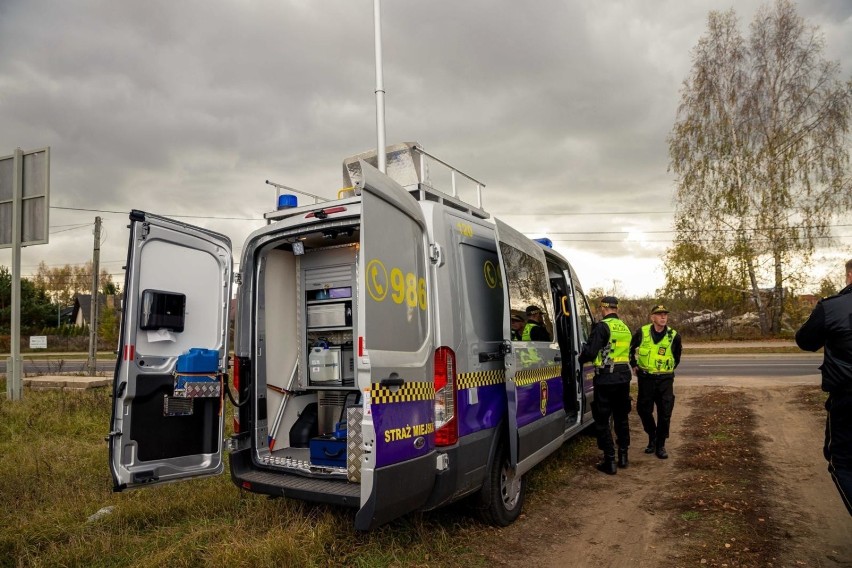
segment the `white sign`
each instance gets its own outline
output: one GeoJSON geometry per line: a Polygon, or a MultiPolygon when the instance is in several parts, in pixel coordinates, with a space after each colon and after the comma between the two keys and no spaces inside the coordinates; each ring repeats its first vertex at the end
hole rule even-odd
{"type": "Polygon", "coordinates": [[[29,347],[32,349],[47,349],[47,336],[30,336],[30,340],[29,347]]]}

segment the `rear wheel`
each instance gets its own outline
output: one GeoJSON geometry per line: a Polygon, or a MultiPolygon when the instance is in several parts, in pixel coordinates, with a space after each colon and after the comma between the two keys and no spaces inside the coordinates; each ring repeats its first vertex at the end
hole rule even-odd
{"type": "Polygon", "coordinates": [[[522,476],[515,475],[514,469],[510,467],[509,456],[505,442],[500,442],[490,468],[488,476],[479,494],[480,511],[484,521],[496,526],[507,526],[516,520],[521,512],[525,496],[525,481],[522,476]]]}

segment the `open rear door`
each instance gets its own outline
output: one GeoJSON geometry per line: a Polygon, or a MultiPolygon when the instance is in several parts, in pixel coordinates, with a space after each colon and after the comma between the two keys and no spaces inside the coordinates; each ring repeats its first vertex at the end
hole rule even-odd
{"type": "Polygon", "coordinates": [[[223,469],[222,450],[223,428],[223,393],[228,353],[227,334],[232,272],[231,242],[227,237],[207,230],[134,210],[130,216],[130,236],[125,283],[120,345],[114,380],[114,395],[111,431],[108,437],[111,469],[115,490],[222,473],[223,469]]]}
{"type": "Polygon", "coordinates": [[[362,425],[365,452],[361,464],[361,507],[356,516],[356,529],[367,530],[423,506],[433,488],[436,471],[434,444],[434,395],[432,326],[427,265],[428,244],[425,221],[419,205],[404,188],[361,160],[362,225],[358,267],[360,275],[357,299],[358,332],[357,359],[358,384],[362,391],[364,414],[362,425]]]}
{"type": "MultiPolygon", "coordinates": [[[[565,415],[561,374],[561,357],[558,344],[552,336],[550,341],[510,341],[511,348],[504,359],[508,409],[508,427],[511,464],[516,468],[516,475],[522,475],[561,445],[565,426],[565,415]]],[[[533,305],[545,312],[550,320],[555,320],[545,255],[540,246],[501,221],[495,220],[499,245],[498,250],[505,283],[504,337],[510,338],[510,320],[512,313],[524,313],[527,306],[533,305]]]]}

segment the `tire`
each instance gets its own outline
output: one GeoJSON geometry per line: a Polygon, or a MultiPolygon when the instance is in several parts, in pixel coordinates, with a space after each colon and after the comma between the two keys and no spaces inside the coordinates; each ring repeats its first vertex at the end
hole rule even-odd
{"type": "Polygon", "coordinates": [[[497,449],[485,482],[479,493],[479,499],[480,515],[485,522],[495,526],[505,527],[514,522],[520,515],[525,498],[526,483],[523,476],[515,477],[509,464],[509,454],[506,442],[500,442],[497,449]]]}

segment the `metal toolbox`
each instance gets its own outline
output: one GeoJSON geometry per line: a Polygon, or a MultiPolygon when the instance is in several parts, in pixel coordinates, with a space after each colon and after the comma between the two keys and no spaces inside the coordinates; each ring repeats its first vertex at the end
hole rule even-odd
{"type": "Polygon", "coordinates": [[[352,326],[352,312],[351,301],[335,302],[316,304],[309,304],[307,307],[307,328],[340,327],[352,326]]]}

